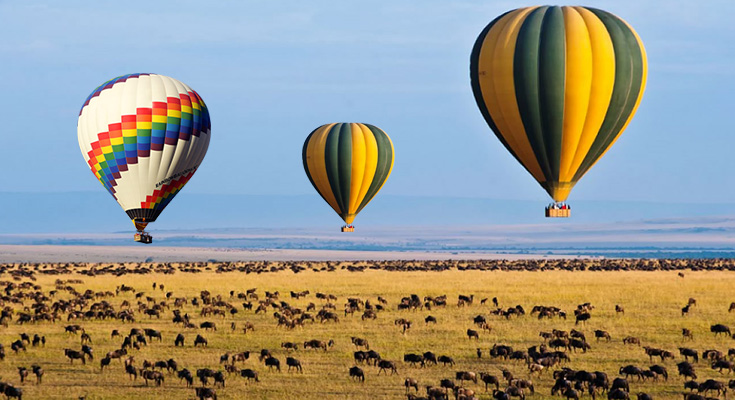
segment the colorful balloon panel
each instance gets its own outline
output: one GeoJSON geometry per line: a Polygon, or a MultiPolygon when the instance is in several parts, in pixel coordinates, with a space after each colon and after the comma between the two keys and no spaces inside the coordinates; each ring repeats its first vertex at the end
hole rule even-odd
{"type": "Polygon", "coordinates": [[[490,23],[479,36],[472,51],[470,68],[471,84],[478,107],[491,129],[506,148],[544,188],[555,201],[565,201],[572,188],[615,142],[632,118],[643,96],[647,72],[646,54],[640,38],[626,22],[606,11],[584,7],[543,7],[521,8],[505,13],[490,23]]]}
{"type": "Polygon", "coordinates": [[[85,159],[92,172],[109,193],[114,197],[140,230],[149,222],[153,222],[193,175],[205,156],[210,140],[211,124],[207,107],[197,92],[176,79],[156,74],[130,74],[113,79],[102,84],[91,93],[80,110],[77,129],[79,145],[85,159]]]}
{"type": "Polygon", "coordinates": [[[357,123],[333,123],[318,127],[307,138],[302,149],[302,158],[306,174],[312,184],[322,197],[347,224],[351,224],[358,213],[368,204],[381,188],[391,173],[394,161],[394,148],[391,140],[385,132],[373,125],[357,123]]]}

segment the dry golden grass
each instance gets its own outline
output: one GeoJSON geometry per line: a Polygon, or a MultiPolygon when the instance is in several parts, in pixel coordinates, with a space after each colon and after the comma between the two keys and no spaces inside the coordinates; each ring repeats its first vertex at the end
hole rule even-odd
{"type": "MultiPolygon", "coordinates": [[[[7,357],[0,365],[1,380],[23,387],[25,399],[75,399],[84,394],[89,399],[194,399],[194,392],[168,373],[163,387],[146,387],[141,380],[129,381],[120,362],[113,360],[111,368],[100,374],[99,359],[107,352],[118,348],[122,339],[110,339],[110,331],[118,329],[124,334],[132,327],[161,329],[164,339],[133,353],[139,368],[143,360],[157,361],[172,358],[193,372],[202,367],[221,368],[218,357],[224,353],[270,348],[282,362],[283,373],[269,372],[254,356],[239,367],[256,369],[262,382],[248,385],[243,377],[230,376],[224,389],[216,388],[219,399],[351,399],[404,398],[403,378],[414,377],[423,385],[437,385],[440,378],[453,378],[456,370],[485,371],[499,376],[501,367],[508,368],[519,377],[529,378],[523,363],[489,359],[488,350],[494,343],[510,345],[521,350],[540,343],[539,331],[574,328],[574,320],[539,320],[528,315],[510,321],[489,315],[490,305],[481,306],[479,299],[497,296],[502,307],[521,305],[529,312],[533,305],[555,305],[571,314],[578,303],[591,302],[595,307],[592,319],[583,328],[593,349],[585,354],[573,354],[569,368],[606,371],[613,379],[622,365],[633,364],[644,367],[661,362],[650,363],[642,348],[622,345],[623,336],[638,336],[643,344],[675,351],[678,359],[664,363],[670,374],[668,382],[648,383],[632,382],[631,391],[651,393],[655,399],[681,398],[683,379],[677,376],[675,362],[681,361],[676,347],[687,346],[702,350],[713,348],[725,351],[735,345],[731,338],[713,336],[708,327],[715,323],[735,325],[726,308],[735,298],[735,274],[728,272],[687,272],[683,280],[674,272],[500,272],[462,271],[430,272],[389,272],[372,270],[358,273],[343,271],[263,274],[217,273],[128,276],[119,277],[39,276],[37,282],[48,293],[57,278],[80,278],[85,284],[74,286],[79,290],[108,291],[123,283],[162,300],[165,293],[151,288],[152,281],[162,284],[176,296],[194,297],[206,289],[237,306],[241,312],[236,316],[201,318],[196,307],[184,307],[197,325],[207,319],[218,323],[217,333],[183,329],[172,324],[170,311],[159,320],[136,314],[136,324],[123,324],[117,321],[74,321],[92,334],[95,362],[70,365],[63,353],[63,348],[80,348],[79,337],[64,334],[65,322],[19,325],[0,328],[0,342],[6,345],[7,357]],[[229,290],[242,291],[256,286],[261,297],[265,290],[280,291],[282,300],[303,308],[310,302],[321,303],[313,297],[316,292],[336,294],[340,323],[309,324],[289,332],[277,327],[271,313],[254,315],[252,311],[242,312],[241,300],[229,299],[229,290]],[[398,361],[398,375],[378,376],[376,367],[364,366],[366,382],[352,382],[346,372],[354,363],[350,336],[364,337],[386,359],[398,361]],[[342,307],[348,295],[374,301],[379,294],[389,301],[388,310],[380,313],[376,321],[361,321],[359,314],[343,318],[342,307]],[[335,340],[336,346],[327,352],[300,349],[292,354],[303,362],[304,374],[286,372],[286,351],[280,348],[281,341],[303,342],[310,339],[335,340]],[[416,311],[396,311],[400,298],[412,293],[422,296],[448,294],[450,305],[443,309],[416,311]],[[451,356],[458,362],[455,367],[412,368],[402,362],[404,353],[429,351],[451,356]],[[27,353],[13,354],[8,345],[22,332],[43,334],[49,340],[44,348],[29,347],[27,353]],[[42,365],[46,372],[43,385],[36,385],[33,377],[20,386],[16,366],[42,365]],[[472,316],[485,314],[494,331],[480,334],[479,342],[467,340],[465,330],[473,327],[472,316]],[[233,320],[240,327],[245,320],[255,324],[255,333],[230,332],[229,325],[233,320]],[[607,329],[614,339],[609,343],[595,343],[593,329],[607,329]],[[475,294],[475,305],[457,309],[457,294],[475,294]],[[405,336],[392,321],[400,317],[415,322],[405,336]],[[210,341],[208,349],[192,348],[193,340],[198,331],[210,341]],[[698,302],[688,317],[681,317],[680,310],[690,296],[698,302]],[[310,289],[311,293],[306,299],[290,300],[288,292],[310,289]],[[174,348],[174,337],[181,331],[186,335],[186,347],[174,348]],[[680,335],[683,327],[693,330],[695,342],[685,342],[680,335]],[[436,326],[425,326],[422,319],[431,313],[439,320],[436,326]],[[615,304],[625,306],[625,315],[615,315],[615,304]],[[479,360],[474,353],[479,346],[486,355],[479,360]]],[[[537,392],[532,398],[550,398],[551,373],[534,379],[537,392]]],[[[708,378],[728,380],[702,362],[696,368],[701,381],[708,378]]],[[[135,303],[133,294],[123,294],[110,300],[116,308],[124,299],[135,303]]],[[[468,384],[485,398],[489,398],[480,385],[468,384]]]]}

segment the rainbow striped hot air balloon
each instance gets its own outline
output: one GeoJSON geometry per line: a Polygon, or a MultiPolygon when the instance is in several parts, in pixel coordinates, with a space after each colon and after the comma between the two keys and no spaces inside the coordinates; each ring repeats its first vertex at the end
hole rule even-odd
{"type": "Polygon", "coordinates": [[[557,203],[565,201],[573,187],[615,142],[632,118],[644,93],[647,70],[646,54],[640,38],[626,22],[608,12],[593,8],[544,6],[521,8],[505,13],[491,22],[480,34],[473,48],[470,67],[471,83],[476,101],[485,120],[505,147],[541,185],[557,203]]]}
{"type": "Polygon", "coordinates": [[[197,92],[178,80],[163,75],[139,73],[121,76],[103,83],[91,93],[80,110],[78,121],[78,140],[83,157],[94,175],[105,188],[117,201],[133,222],[138,232],[135,237],[136,241],[151,243],[151,237],[143,231],[148,223],[155,221],[163,210],[196,172],[208,149],[211,127],[208,109],[197,92]]]}
{"type": "Polygon", "coordinates": [[[302,150],[302,159],[306,174],[312,184],[322,197],[348,225],[342,226],[342,231],[354,231],[352,223],[356,215],[368,204],[381,188],[391,173],[394,161],[394,148],[391,140],[385,132],[373,125],[357,123],[333,123],[320,126],[307,137],[302,150]]]}

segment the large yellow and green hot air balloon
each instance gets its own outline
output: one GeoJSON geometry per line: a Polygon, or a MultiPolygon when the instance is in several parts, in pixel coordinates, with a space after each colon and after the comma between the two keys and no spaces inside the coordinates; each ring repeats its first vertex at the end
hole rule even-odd
{"type": "Polygon", "coordinates": [[[392,142],[388,135],[381,129],[369,124],[355,123],[333,123],[320,126],[307,137],[302,150],[303,165],[307,176],[314,187],[325,200],[347,224],[341,231],[354,231],[352,223],[356,215],[368,204],[381,188],[391,173],[394,161],[394,150],[392,142]]]}
{"type": "Polygon", "coordinates": [[[644,91],[647,71],[646,54],[640,38],[626,22],[608,12],[593,8],[542,6],[516,9],[499,16],[482,31],[473,48],[470,67],[471,83],[476,101],[485,120],[505,147],[539,183],[557,203],[566,201],[572,188],[615,142],[634,115],[644,91]]]}

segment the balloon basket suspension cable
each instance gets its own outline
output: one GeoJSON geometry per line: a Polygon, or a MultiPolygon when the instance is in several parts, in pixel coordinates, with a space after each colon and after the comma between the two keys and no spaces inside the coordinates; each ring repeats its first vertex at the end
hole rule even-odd
{"type": "Polygon", "coordinates": [[[355,229],[353,225],[345,225],[341,227],[341,232],[354,232],[355,229]]]}
{"type": "Polygon", "coordinates": [[[545,208],[545,216],[548,218],[569,218],[571,215],[571,209],[569,205],[565,203],[561,202],[556,202],[549,205],[545,208]]]}

